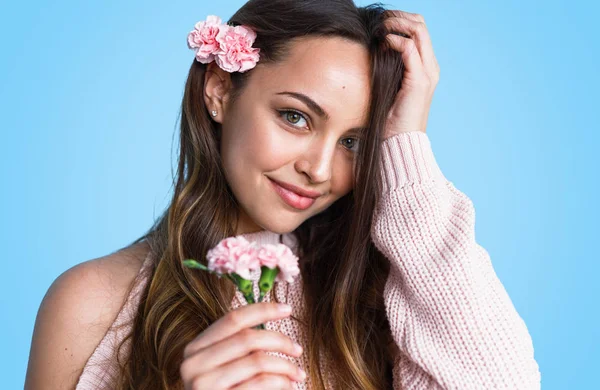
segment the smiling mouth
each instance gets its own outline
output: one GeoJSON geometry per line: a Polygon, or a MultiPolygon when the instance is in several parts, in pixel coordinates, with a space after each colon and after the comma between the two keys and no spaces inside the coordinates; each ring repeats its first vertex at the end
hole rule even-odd
{"type": "Polygon", "coordinates": [[[282,199],[285,203],[294,208],[300,210],[304,210],[308,208],[315,203],[316,199],[302,196],[294,192],[284,188],[269,178],[269,180],[275,191],[282,199]]]}

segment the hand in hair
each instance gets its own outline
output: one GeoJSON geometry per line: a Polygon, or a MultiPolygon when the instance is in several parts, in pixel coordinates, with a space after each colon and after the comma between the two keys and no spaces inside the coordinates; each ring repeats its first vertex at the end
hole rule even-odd
{"type": "Polygon", "coordinates": [[[290,361],[279,357],[266,354],[264,350],[274,351],[296,357],[300,356],[303,350],[295,348],[295,343],[288,337],[278,332],[251,328],[257,325],[289,316],[290,312],[283,312],[277,308],[281,305],[271,302],[264,302],[242,306],[230,312],[215,322],[185,346],[184,359],[180,368],[180,373],[186,390],[211,389],[252,389],[256,388],[283,389],[292,389],[292,381],[304,381],[299,368],[290,361]]]}
{"type": "Polygon", "coordinates": [[[391,48],[400,52],[405,66],[400,90],[397,95],[388,117],[384,139],[403,132],[418,131],[426,132],[426,128],[429,111],[435,88],[439,80],[440,69],[434,54],[432,45],[428,31],[422,16],[397,10],[388,10],[384,13],[386,17],[384,24],[389,32],[386,39],[391,48]]]}

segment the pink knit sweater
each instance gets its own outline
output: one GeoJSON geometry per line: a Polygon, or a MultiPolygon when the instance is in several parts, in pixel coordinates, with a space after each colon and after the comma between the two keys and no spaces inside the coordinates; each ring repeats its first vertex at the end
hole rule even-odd
{"type": "MultiPolygon", "coordinates": [[[[383,141],[382,169],[384,180],[383,196],[376,209],[371,235],[376,246],[391,261],[391,270],[384,289],[385,305],[390,326],[397,348],[394,360],[394,389],[540,389],[541,376],[528,330],[495,272],[488,254],[475,240],[475,213],[472,201],[444,177],[434,158],[428,136],[420,131],[396,135],[383,141]]],[[[109,389],[116,371],[114,346],[130,328],[117,332],[111,327],[88,361],[78,382],[76,390],[109,389]]],[[[114,324],[127,323],[137,308],[139,293],[148,282],[147,272],[152,264],[148,257],[144,262],[134,288],[114,324]]],[[[292,305],[294,316],[301,316],[305,308],[301,298],[302,281],[300,276],[293,284],[275,284],[277,299],[292,305]]],[[[265,323],[267,329],[281,332],[303,345],[307,343],[305,334],[295,321],[286,319],[265,323]]],[[[244,235],[248,240],[260,243],[279,243],[279,234],[265,230],[244,235]]],[[[295,358],[276,352],[267,353],[287,359],[306,369],[308,363],[305,356],[295,358]]],[[[232,310],[247,303],[238,291],[231,305],[232,310]]],[[[285,234],[282,241],[296,251],[297,247],[292,235],[285,234]]],[[[308,379],[296,385],[297,389],[311,389],[308,379]]],[[[331,378],[327,378],[330,390],[338,388],[331,378]]],[[[260,272],[255,272],[252,279],[257,280],[260,272]]],[[[328,372],[324,362],[323,372],[328,372]]]]}

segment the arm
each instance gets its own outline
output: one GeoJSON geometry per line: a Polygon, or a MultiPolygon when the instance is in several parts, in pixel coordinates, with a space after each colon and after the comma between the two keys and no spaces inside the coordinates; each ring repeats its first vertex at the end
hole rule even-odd
{"type": "Polygon", "coordinates": [[[381,169],[383,177],[383,192],[374,216],[372,235],[374,243],[391,262],[390,272],[384,291],[385,305],[393,337],[398,347],[394,359],[394,389],[539,389],[541,379],[538,365],[535,360],[532,341],[525,324],[514,307],[505,289],[495,273],[488,252],[475,241],[475,211],[471,200],[444,177],[434,158],[428,136],[422,131],[398,134],[383,141],[381,169]]]}

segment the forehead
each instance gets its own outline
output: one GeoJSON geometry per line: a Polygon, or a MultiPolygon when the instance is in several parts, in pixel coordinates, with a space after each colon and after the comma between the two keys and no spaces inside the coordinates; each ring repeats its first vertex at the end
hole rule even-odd
{"type": "Polygon", "coordinates": [[[361,119],[366,117],[370,95],[370,59],[368,51],[362,44],[338,37],[320,38],[312,37],[299,39],[291,43],[289,53],[284,61],[274,64],[267,64],[263,67],[257,68],[252,80],[258,88],[261,95],[273,95],[283,91],[299,92],[307,95],[313,99],[331,116],[331,120],[342,119],[350,120],[360,125],[361,119]]]}

